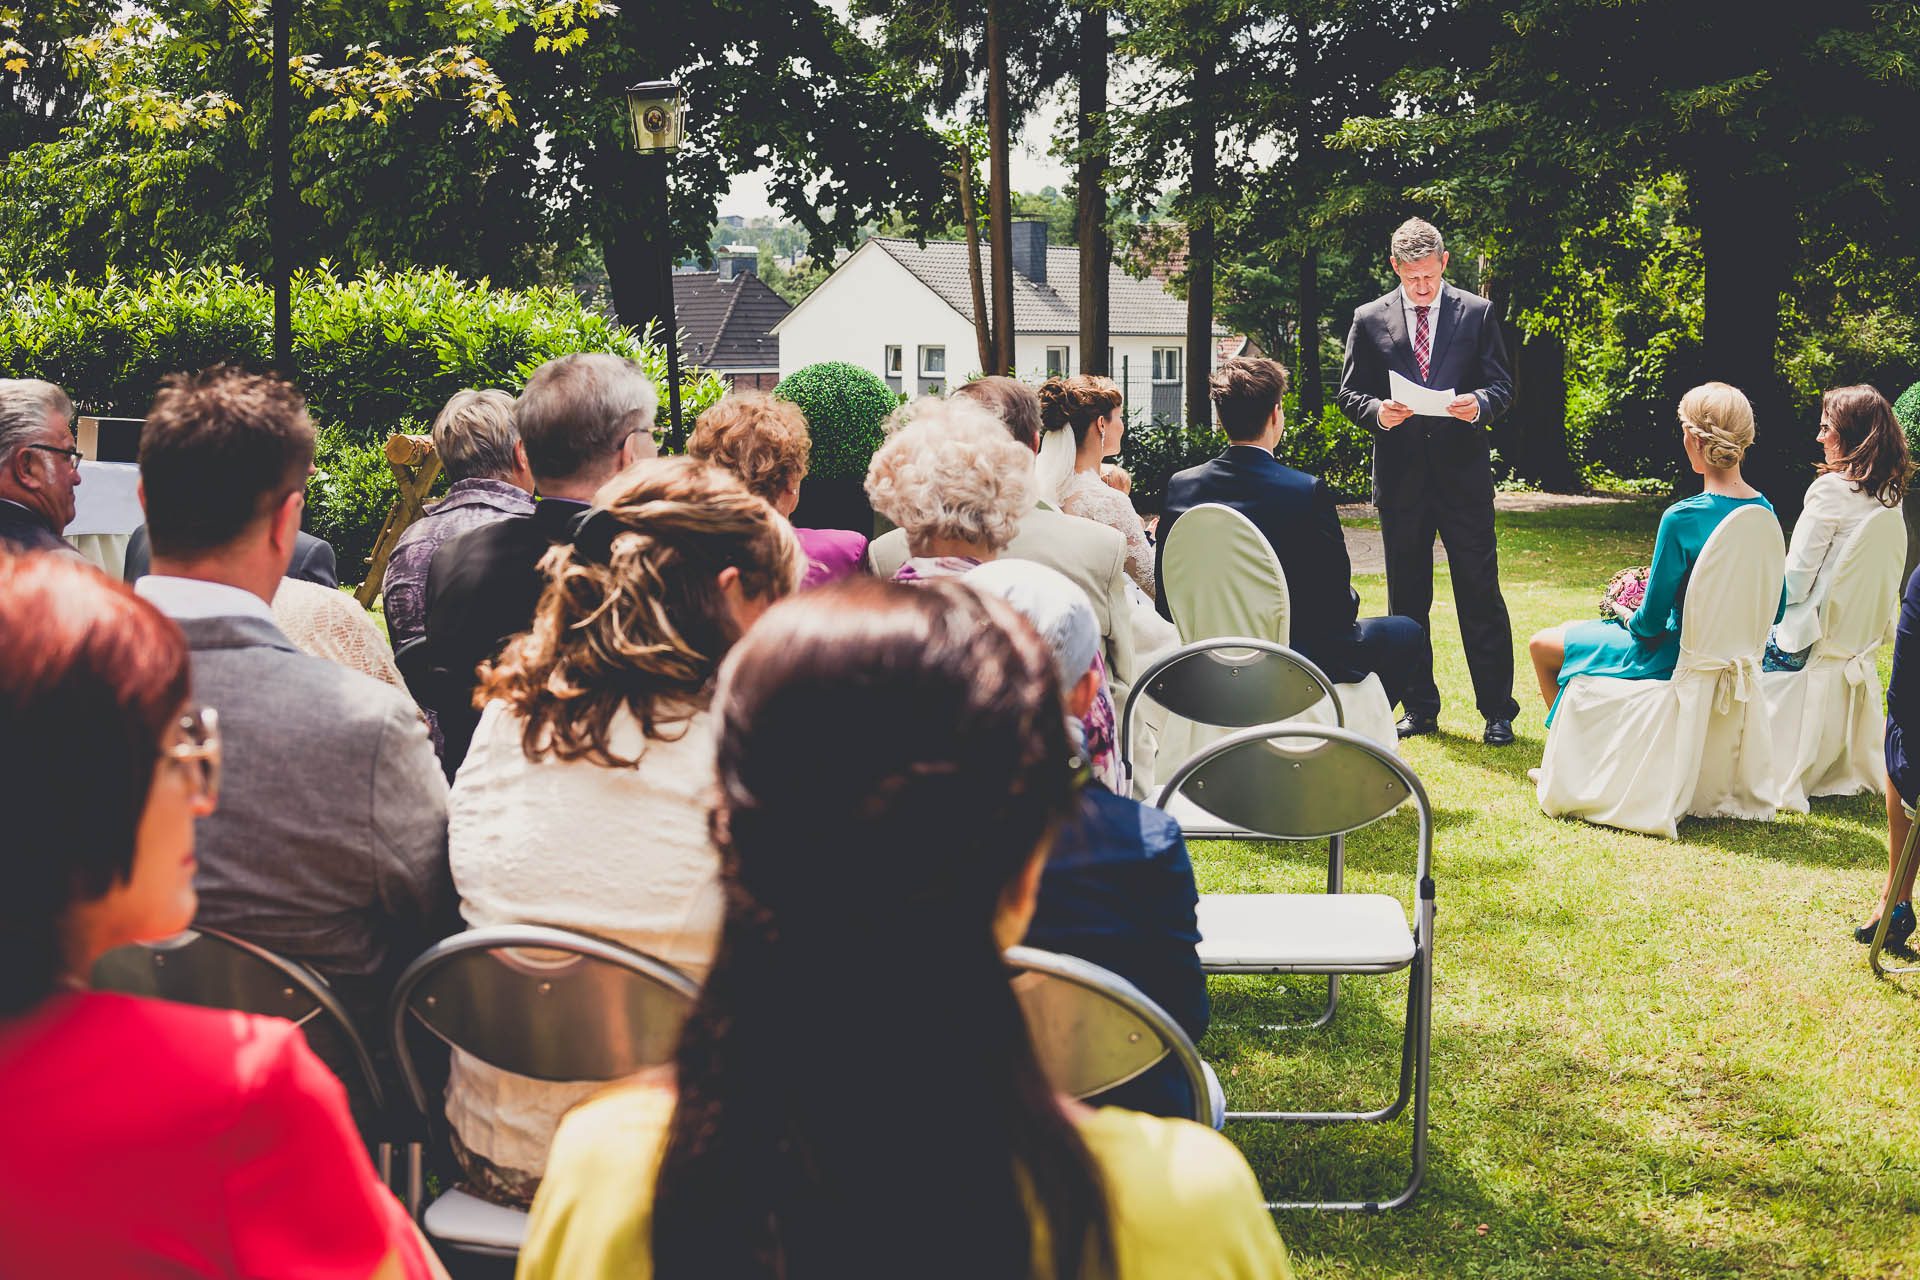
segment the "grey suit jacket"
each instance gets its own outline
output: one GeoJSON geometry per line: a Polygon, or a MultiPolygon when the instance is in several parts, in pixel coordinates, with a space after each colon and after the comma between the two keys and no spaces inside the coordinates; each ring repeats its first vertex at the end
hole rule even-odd
{"type": "Polygon", "coordinates": [[[363,674],[301,652],[274,626],[263,619],[237,616],[181,620],[192,654],[193,699],[218,711],[223,750],[221,791],[217,811],[196,825],[198,924],[224,930],[313,966],[335,984],[358,1019],[377,1012],[384,997],[380,987],[429,943],[451,931],[455,921],[447,852],[447,787],[417,710],[404,694],[363,674]]]}
{"type": "MultiPolygon", "coordinates": [[[[1080,586],[1091,602],[1105,642],[1105,654],[1117,704],[1122,700],[1136,673],[1131,607],[1126,588],[1126,539],[1114,528],[1038,505],[1022,519],[1016,537],[1003,554],[1009,558],[1030,560],[1057,570],[1080,586]]],[[[890,579],[909,555],[904,532],[895,528],[874,541],[868,550],[874,574],[890,579]]]]}

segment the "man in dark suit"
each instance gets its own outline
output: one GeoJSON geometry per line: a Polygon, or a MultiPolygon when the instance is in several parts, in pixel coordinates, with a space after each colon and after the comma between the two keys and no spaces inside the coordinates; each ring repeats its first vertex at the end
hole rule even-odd
{"type": "Polygon", "coordinates": [[[631,463],[657,455],[653,432],[658,395],[637,362],[611,354],[592,353],[563,356],[536,369],[515,404],[515,422],[539,496],[531,515],[498,520],[449,539],[434,553],[427,574],[425,635],[397,656],[410,688],[437,716],[442,738],[442,765],[451,780],[463,760],[479,718],[472,704],[479,664],[494,658],[509,638],[529,629],[544,583],[537,564],[551,544],[568,539],[570,520],[587,508],[599,487],[631,463]]]}
{"type": "MultiPolygon", "coordinates": [[[[1287,371],[1275,360],[1243,357],[1225,361],[1210,377],[1211,398],[1230,444],[1215,460],[1176,474],[1168,481],[1160,526],[1160,556],[1173,526],[1186,511],[1205,502],[1226,505],[1248,517],[1275,551],[1286,579],[1290,606],[1290,646],[1317,664],[1336,683],[1352,683],[1377,672],[1390,702],[1408,702],[1409,690],[1432,686],[1431,653],[1423,626],[1405,617],[1357,618],[1359,599],[1351,584],[1351,566],[1332,493],[1324,481],[1281,464],[1273,454],[1284,429],[1281,401],[1287,385],[1287,371]]],[[[1170,619],[1167,590],[1160,591],[1157,608],[1170,619]]]]}
{"type": "MultiPolygon", "coordinates": [[[[1402,287],[1355,310],[1337,402],[1348,418],[1374,432],[1374,492],[1385,550],[1389,608],[1427,627],[1432,597],[1432,547],[1436,532],[1446,549],[1464,645],[1488,745],[1513,743],[1513,645],[1509,615],[1499,588],[1488,427],[1511,406],[1513,387],[1508,357],[1496,315],[1487,300],[1443,282],[1448,256],[1437,228],[1413,218],[1393,232],[1390,259],[1402,287]],[[1391,398],[1389,370],[1427,388],[1456,390],[1445,415],[1415,415],[1410,406],[1391,398]]],[[[1440,697],[1429,670],[1426,680],[1408,689],[1400,737],[1436,732],[1440,697]]]]}
{"type": "Polygon", "coordinates": [[[74,490],[80,483],[79,456],[71,435],[72,401],[54,384],[36,379],[0,379],[0,549],[14,552],[45,551],[78,554],[62,539],[62,532],[74,520],[76,505],[74,490]]]}
{"type": "MultiPolygon", "coordinates": [[[[303,531],[298,531],[291,560],[284,576],[335,588],[339,586],[335,553],[329,543],[303,531]]],[[[131,534],[127,550],[123,578],[128,583],[134,582],[150,573],[150,538],[147,527],[144,523],[131,534]]]]}

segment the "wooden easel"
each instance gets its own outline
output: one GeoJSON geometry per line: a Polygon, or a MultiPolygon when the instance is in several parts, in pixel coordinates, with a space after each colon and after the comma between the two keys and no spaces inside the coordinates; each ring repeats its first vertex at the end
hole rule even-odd
{"type": "Polygon", "coordinates": [[[441,465],[430,436],[395,434],[385,444],[385,454],[396,481],[398,493],[383,523],[369,556],[367,577],[353,595],[363,608],[370,608],[380,593],[387,564],[401,534],[421,515],[430,490],[440,472],[441,465]]]}

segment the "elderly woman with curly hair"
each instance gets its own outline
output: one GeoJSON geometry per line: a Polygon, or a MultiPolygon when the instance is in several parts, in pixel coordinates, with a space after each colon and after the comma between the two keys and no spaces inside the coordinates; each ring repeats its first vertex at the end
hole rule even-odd
{"type": "MultiPolygon", "coordinates": [[[[787,521],[727,471],[692,458],[665,458],[640,462],[609,481],[539,566],[547,581],[530,631],[514,639],[495,663],[482,669],[477,701],[485,707],[449,800],[449,854],[463,917],[471,927],[526,922],[570,928],[630,945],[702,978],[711,959],[722,915],[719,863],[706,823],[714,760],[711,685],[723,656],[772,603],[794,591],[805,561],[787,521]]],[[[456,1053],[447,1096],[448,1116],[464,1172],[476,1193],[503,1203],[528,1203],[543,1171],[548,1142],[560,1115],[594,1087],[527,1081],[456,1053]]]]}
{"type": "MultiPolygon", "coordinates": [[[[799,406],[758,391],[731,392],[701,414],[687,447],[688,453],[728,470],[784,516],[791,516],[799,503],[801,484],[809,470],[810,436],[807,422],[799,406]]],[[[867,562],[867,538],[850,530],[795,527],[794,531],[808,562],[802,590],[862,572],[867,562]]]]}
{"type": "Polygon", "coordinates": [[[872,458],[865,487],[875,510],[902,528],[910,556],[893,575],[895,581],[913,582],[956,576],[997,557],[1015,538],[1021,519],[1033,505],[1032,452],[1011,438],[998,418],[963,396],[944,400],[925,397],[896,414],[891,436],[872,458]]]}

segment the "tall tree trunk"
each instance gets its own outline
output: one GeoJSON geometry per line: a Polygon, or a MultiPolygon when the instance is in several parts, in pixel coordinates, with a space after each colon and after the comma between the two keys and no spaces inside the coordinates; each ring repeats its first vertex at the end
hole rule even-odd
{"type": "Polygon", "coordinates": [[[959,194],[964,227],[972,311],[975,321],[977,356],[982,371],[991,371],[995,358],[991,318],[988,313],[980,257],[980,242],[977,212],[973,188],[974,158],[971,144],[963,139],[959,147],[959,194]]]}
{"type": "Polygon", "coordinates": [[[1722,150],[1695,166],[1690,195],[1701,237],[1705,281],[1701,380],[1722,380],[1740,388],[1754,405],[1757,439],[1742,469],[1746,480],[1767,494],[1786,523],[1797,518],[1805,485],[1811,474],[1811,437],[1794,424],[1787,389],[1777,373],[1776,349],[1780,328],[1781,296],[1790,281],[1797,236],[1789,202],[1791,187],[1777,176],[1755,177],[1750,165],[1722,150]]]}
{"type": "Polygon", "coordinates": [[[1188,427],[1210,428],[1212,416],[1208,385],[1213,353],[1214,269],[1215,239],[1214,212],[1217,172],[1217,133],[1214,98],[1217,67],[1211,49],[1201,56],[1194,72],[1192,90],[1193,109],[1186,283],[1187,287],[1186,416],[1188,427]]]}
{"type": "Polygon", "coordinates": [[[1308,246],[1300,253],[1297,289],[1297,348],[1295,378],[1298,400],[1298,413],[1304,424],[1319,421],[1324,405],[1324,389],[1320,365],[1320,302],[1317,283],[1318,256],[1316,247],[1308,246]]]}
{"type": "Polygon", "coordinates": [[[1091,2],[1080,11],[1078,110],[1077,236],[1080,254],[1080,369],[1083,374],[1111,375],[1109,352],[1109,281],[1111,253],[1107,223],[1106,171],[1110,160],[1105,140],[1110,48],[1107,9],[1091,2]]]}
{"type": "Polygon", "coordinates": [[[1509,416],[1516,424],[1513,463],[1518,474],[1552,492],[1567,492],[1578,488],[1578,476],[1569,450],[1566,429],[1566,346],[1559,334],[1545,329],[1522,338],[1514,325],[1505,329],[1515,353],[1516,399],[1509,416]]]}
{"type": "Polygon", "coordinates": [[[983,371],[992,375],[1013,373],[1015,341],[1011,247],[1011,208],[1007,71],[1007,55],[1002,27],[1002,0],[988,0],[986,33],[988,67],[989,205],[994,361],[983,371]]]}

